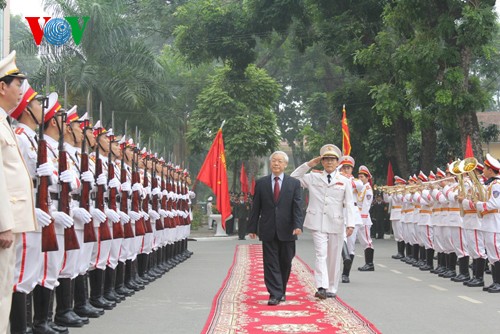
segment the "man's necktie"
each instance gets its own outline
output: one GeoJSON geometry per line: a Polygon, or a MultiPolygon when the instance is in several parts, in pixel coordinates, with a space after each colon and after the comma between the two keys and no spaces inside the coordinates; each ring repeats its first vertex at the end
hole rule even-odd
{"type": "Polygon", "coordinates": [[[274,198],[275,202],[277,202],[279,197],[280,190],[279,181],[279,177],[275,177],[274,180],[275,180],[274,189],[274,198]]]}
{"type": "Polygon", "coordinates": [[[331,181],[331,175],[329,174],[327,176],[328,182],[330,185],[331,181]]]}

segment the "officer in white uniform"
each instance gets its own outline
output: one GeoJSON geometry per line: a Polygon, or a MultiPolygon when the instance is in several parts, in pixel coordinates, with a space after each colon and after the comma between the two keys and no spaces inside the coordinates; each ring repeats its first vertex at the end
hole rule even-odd
{"type": "Polygon", "coordinates": [[[312,232],[316,256],[315,265],[315,279],[318,290],[315,295],[318,298],[323,299],[336,296],[340,279],[342,258],[341,259],[342,248],[345,236],[349,237],[354,229],[355,219],[355,210],[352,186],[350,180],[340,174],[337,168],[342,153],[337,146],[330,144],[322,146],[319,156],[298,167],[291,175],[300,180],[302,186],[309,189],[309,203],[305,219],[304,226],[313,231],[312,232]],[[321,162],[324,169],[321,173],[305,173],[321,162]]]}

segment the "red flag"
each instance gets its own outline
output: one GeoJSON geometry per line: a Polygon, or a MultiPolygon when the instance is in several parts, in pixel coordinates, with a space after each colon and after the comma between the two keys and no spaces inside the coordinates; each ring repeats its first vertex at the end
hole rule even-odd
{"type": "Polygon", "coordinates": [[[351,149],[350,136],[349,129],[346,116],[346,112],[345,105],[343,105],[342,116],[342,146],[343,154],[346,155],[350,155],[351,149]]]}
{"type": "Polygon", "coordinates": [[[256,176],[252,175],[251,186],[250,192],[252,196],[254,195],[255,187],[255,177],[256,176]]]}
{"type": "Polygon", "coordinates": [[[389,186],[393,186],[394,184],[394,175],[392,165],[390,161],[389,160],[387,175],[387,185],[389,186]]]}
{"type": "Polygon", "coordinates": [[[247,200],[248,192],[248,177],[245,170],[244,165],[244,163],[242,162],[240,174],[241,192],[244,193],[245,198],[245,202],[247,200]]]}
{"type": "Polygon", "coordinates": [[[231,215],[230,199],[228,187],[226,163],[222,132],[222,128],[219,129],[212,145],[209,151],[197,177],[198,180],[204,183],[212,189],[216,197],[216,208],[221,214],[221,220],[223,228],[225,229],[225,222],[231,215]]]}
{"type": "Polygon", "coordinates": [[[472,146],[470,138],[470,136],[467,136],[467,139],[465,153],[464,158],[474,157],[472,146]]]}

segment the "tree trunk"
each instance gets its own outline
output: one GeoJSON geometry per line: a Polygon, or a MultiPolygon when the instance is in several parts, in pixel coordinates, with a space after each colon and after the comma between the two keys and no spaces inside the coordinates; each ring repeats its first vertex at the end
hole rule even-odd
{"type": "Polygon", "coordinates": [[[399,116],[399,118],[393,123],[392,128],[394,135],[394,148],[391,155],[394,159],[396,163],[395,171],[398,171],[400,176],[406,179],[410,173],[407,154],[408,152],[407,145],[409,126],[408,121],[403,118],[403,116],[399,116]]]}
{"type": "Polygon", "coordinates": [[[428,173],[435,168],[436,147],[437,143],[437,135],[434,120],[429,120],[421,124],[421,155],[420,168],[424,173],[428,173]]]}

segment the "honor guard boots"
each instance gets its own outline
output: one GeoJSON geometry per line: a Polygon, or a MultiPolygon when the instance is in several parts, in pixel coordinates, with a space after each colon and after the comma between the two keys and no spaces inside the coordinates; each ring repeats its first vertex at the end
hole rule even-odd
{"type": "Polygon", "coordinates": [[[58,327],[52,328],[51,323],[49,320],[49,316],[50,302],[52,291],[37,284],[33,291],[33,305],[34,309],[33,322],[33,334],[50,334],[69,333],[68,329],[63,327],[58,327]]]}
{"type": "Polygon", "coordinates": [[[455,282],[462,282],[467,281],[470,279],[469,266],[469,256],[465,256],[459,259],[459,273],[456,277],[452,277],[451,280],[455,282]]]}
{"type": "Polygon", "coordinates": [[[26,298],[26,294],[19,292],[14,292],[12,296],[11,308],[10,313],[10,334],[22,334],[26,333],[27,327],[27,313],[26,298]]]}
{"type": "Polygon", "coordinates": [[[469,287],[483,287],[484,285],[484,264],[486,260],[482,258],[479,258],[475,260],[474,278],[468,282],[464,282],[465,285],[469,287]]]}
{"type": "Polygon", "coordinates": [[[80,317],[97,318],[101,315],[104,314],[104,310],[101,308],[96,308],[89,303],[89,293],[87,275],[80,275],[75,278],[74,283],[74,290],[75,288],[74,297],[74,307],[73,309],[80,317]]]}
{"type": "Polygon", "coordinates": [[[342,283],[350,283],[350,277],[349,279],[350,272],[355,255],[354,254],[350,254],[350,259],[348,259],[344,260],[343,264],[342,283]]]}
{"type": "Polygon", "coordinates": [[[135,291],[126,287],[124,283],[125,281],[125,263],[121,262],[119,262],[115,270],[116,270],[115,292],[119,295],[124,297],[128,297],[134,295],[135,291]]]}
{"type": "Polygon", "coordinates": [[[492,269],[492,273],[494,280],[495,283],[491,285],[488,289],[488,292],[491,293],[500,293],[500,261],[497,261],[493,264],[492,269]]]}
{"type": "Polygon", "coordinates": [[[94,269],[88,273],[89,277],[90,285],[90,297],[89,301],[91,305],[97,308],[101,308],[105,310],[109,310],[113,309],[116,305],[116,303],[107,300],[103,297],[104,283],[104,270],[98,269],[94,269]]]}
{"type": "Polygon", "coordinates": [[[374,258],[374,249],[372,248],[366,248],[364,252],[365,254],[365,265],[361,267],[358,267],[358,270],[361,271],[374,271],[373,256],[374,258]]]}
{"type": "Polygon", "coordinates": [[[57,325],[68,327],[81,327],[85,324],[89,324],[89,319],[86,317],[82,318],[76,314],[73,310],[72,304],[73,300],[72,285],[72,280],[69,278],[59,278],[59,285],[56,289],[56,312],[55,316],[54,321],[57,325]]]}
{"type": "Polygon", "coordinates": [[[404,258],[404,250],[405,246],[404,241],[398,241],[397,244],[397,254],[392,256],[393,259],[400,259],[404,258]]]}
{"type": "Polygon", "coordinates": [[[115,292],[116,275],[116,271],[110,267],[106,267],[105,272],[105,277],[104,288],[103,297],[107,300],[112,302],[119,303],[126,298],[122,297],[115,292]]]}
{"type": "MultiPolygon", "coordinates": [[[[447,254],[448,258],[447,267],[447,271],[443,273],[442,277],[445,278],[450,278],[456,276],[456,269],[457,255],[454,253],[449,253],[451,254],[447,254]]],[[[441,275],[442,274],[438,275],[441,276],[441,275]]]]}
{"type": "Polygon", "coordinates": [[[422,266],[419,269],[423,271],[429,271],[433,269],[434,267],[433,265],[434,249],[426,249],[426,263],[422,266]]]}

